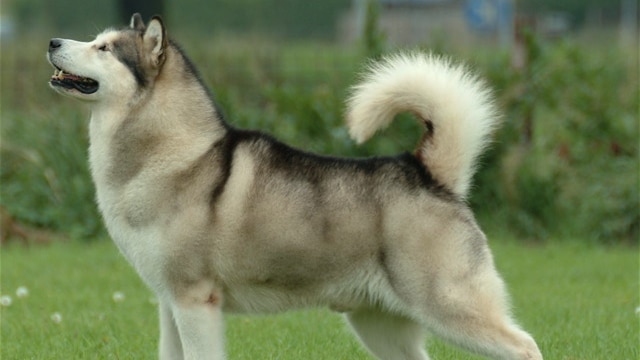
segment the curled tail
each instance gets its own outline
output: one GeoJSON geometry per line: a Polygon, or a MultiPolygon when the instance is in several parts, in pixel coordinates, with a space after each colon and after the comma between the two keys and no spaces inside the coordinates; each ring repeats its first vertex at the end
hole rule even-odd
{"type": "Polygon", "coordinates": [[[483,81],[471,74],[464,66],[453,64],[447,59],[432,55],[420,53],[412,53],[390,56],[370,66],[361,83],[354,86],[352,94],[348,102],[347,123],[351,137],[359,143],[366,141],[378,130],[389,125],[398,113],[408,112],[424,123],[427,131],[417,146],[416,155],[429,170],[435,179],[462,198],[466,198],[478,157],[489,141],[489,137],[493,129],[497,124],[497,115],[490,91],[483,81]]]}

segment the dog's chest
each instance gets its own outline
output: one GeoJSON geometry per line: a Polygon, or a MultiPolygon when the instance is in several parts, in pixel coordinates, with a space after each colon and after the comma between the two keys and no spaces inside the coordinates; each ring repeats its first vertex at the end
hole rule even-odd
{"type": "Polygon", "coordinates": [[[145,283],[157,293],[164,289],[165,280],[161,270],[163,266],[164,259],[162,254],[163,245],[158,241],[161,235],[155,228],[149,228],[142,231],[138,231],[131,228],[121,221],[115,220],[109,221],[106,215],[105,219],[110,235],[120,251],[141,277],[145,283]]]}
{"type": "Polygon", "coordinates": [[[158,274],[162,264],[162,229],[157,226],[159,208],[154,194],[161,190],[140,181],[133,181],[126,185],[116,186],[110,181],[109,168],[112,164],[113,158],[110,153],[108,139],[100,139],[91,143],[90,152],[90,160],[92,175],[96,188],[97,202],[107,228],[111,237],[121,252],[148,285],[155,290],[161,288],[163,281],[158,274]]]}

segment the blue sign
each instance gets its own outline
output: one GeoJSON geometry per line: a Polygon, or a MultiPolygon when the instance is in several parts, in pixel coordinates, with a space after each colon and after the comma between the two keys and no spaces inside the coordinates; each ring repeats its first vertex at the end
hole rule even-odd
{"type": "Polygon", "coordinates": [[[471,28],[482,31],[492,31],[500,28],[511,21],[512,11],[511,0],[468,0],[465,7],[465,17],[468,24],[471,28]]]}

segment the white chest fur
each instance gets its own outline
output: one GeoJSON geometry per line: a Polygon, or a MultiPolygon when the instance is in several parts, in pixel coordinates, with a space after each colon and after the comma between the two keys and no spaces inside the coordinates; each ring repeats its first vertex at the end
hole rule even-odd
{"type": "Polygon", "coordinates": [[[190,229],[203,229],[207,220],[208,207],[207,184],[189,186],[186,197],[183,182],[178,175],[190,172],[193,167],[224,133],[214,121],[199,121],[196,125],[179,116],[171,117],[175,121],[169,124],[159,123],[156,114],[139,115],[134,119],[131,114],[110,109],[106,111],[95,111],[92,115],[90,126],[90,161],[92,174],[96,187],[98,204],[110,234],[121,251],[142,277],[156,291],[162,291],[161,284],[166,283],[162,273],[170,261],[170,254],[183,251],[175,248],[177,242],[186,245],[197,236],[190,229]]]}
{"type": "MultiPolygon", "coordinates": [[[[134,204],[141,204],[139,196],[150,196],[145,193],[136,192],[133,188],[137,185],[120,187],[114,186],[109,179],[109,168],[115,165],[111,149],[114,135],[118,124],[111,121],[118,116],[108,113],[94,113],[90,125],[90,146],[89,153],[92,176],[96,187],[98,206],[101,212],[110,235],[115,243],[126,258],[133,266],[148,285],[156,290],[161,286],[162,280],[157,272],[158,266],[161,261],[159,245],[158,231],[151,226],[145,228],[135,229],[130,225],[131,210],[137,206],[134,204]]],[[[145,209],[139,205],[137,212],[144,213],[145,209]]]]}

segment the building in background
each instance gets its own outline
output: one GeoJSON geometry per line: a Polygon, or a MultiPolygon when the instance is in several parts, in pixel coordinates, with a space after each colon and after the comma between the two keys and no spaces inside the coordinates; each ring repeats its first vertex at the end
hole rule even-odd
{"type": "MultiPolygon", "coordinates": [[[[380,8],[379,26],[391,44],[398,46],[425,44],[431,41],[451,41],[463,45],[473,42],[484,41],[497,44],[508,45],[511,39],[513,19],[513,9],[512,0],[370,0],[377,1],[380,8]]],[[[367,0],[353,0],[351,9],[343,16],[339,23],[339,38],[348,43],[356,41],[361,35],[366,14],[367,0]]]]}
{"type": "Polygon", "coordinates": [[[478,43],[492,45],[510,46],[515,34],[514,24],[527,24],[541,36],[547,38],[559,38],[569,34],[590,38],[595,34],[600,38],[618,37],[620,45],[626,47],[637,47],[639,30],[638,25],[639,11],[638,0],[594,0],[590,2],[551,0],[363,0],[352,0],[350,8],[344,12],[337,22],[337,37],[342,43],[351,44],[361,38],[365,20],[367,4],[371,1],[379,7],[379,28],[386,36],[387,41],[393,46],[422,45],[438,42],[444,42],[461,46],[478,43]]]}

